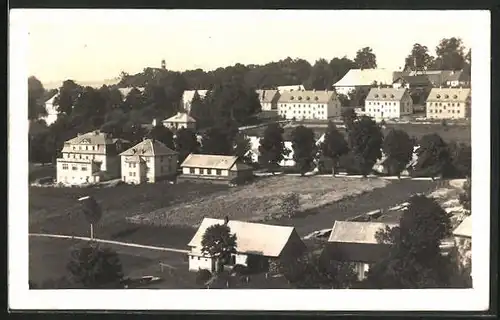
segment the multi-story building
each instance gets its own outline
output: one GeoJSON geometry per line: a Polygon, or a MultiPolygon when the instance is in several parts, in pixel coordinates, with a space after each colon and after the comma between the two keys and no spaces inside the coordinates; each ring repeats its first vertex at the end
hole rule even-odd
{"type": "Polygon", "coordinates": [[[159,141],[152,139],[146,139],[138,144],[121,153],[121,171],[122,181],[127,183],[138,184],[145,182],[153,183],[161,179],[175,176],[177,171],[178,153],[172,150],[159,141]]]}
{"type": "Polygon", "coordinates": [[[427,118],[438,119],[453,119],[468,118],[470,117],[471,93],[471,88],[435,88],[431,90],[426,102],[426,114],[427,118]]]}
{"type": "Polygon", "coordinates": [[[341,115],[341,104],[335,92],[326,90],[322,91],[317,90],[307,91],[284,91],[281,95],[278,101],[278,115],[286,119],[311,119],[326,120],[333,117],[337,117],[341,115]]]}
{"type": "Polygon", "coordinates": [[[379,85],[391,85],[398,76],[397,73],[390,70],[384,69],[352,69],[347,72],[348,73],[333,85],[338,95],[339,94],[347,95],[356,89],[362,88],[367,90],[376,84],[379,85]]]}
{"type": "Polygon", "coordinates": [[[397,119],[404,115],[409,115],[413,113],[413,103],[410,95],[408,89],[404,88],[372,88],[365,99],[365,108],[364,113],[369,116],[375,119],[397,119]]]}
{"type": "Polygon", "coordinates": [[[261,106],[263,111],[269,111],[273,110],[273,111],[277,110],[277,105],[279,98],[280,95],[278,90],[255,90],[258,95],[261,106]]]}
{"type": "Polygon", "coordinates": [[[196,127],[196,120],[190,116],[186,113],[184,113],[178,112],[177,114],[167,119],[162,121],[163,125],[169,128],[169,129],[176,130],[183,128],[195,129],[196,127]]]}
{"type": "Polygon", "coordinates": [[[62,184],[75,185],[90,183],[95,183],[107,179],[119,177],[120,171],[119,158],[118,154],[121,150],[122,146],[122,141],[118,139],[112,139],[110,135],[99,131],[95,131],[84,134],[80,134],[76,137],[65,142],[62,151],[62,157],[57,159],[57,163],[56,167],[57,173],[57,182],[62,184]]]}

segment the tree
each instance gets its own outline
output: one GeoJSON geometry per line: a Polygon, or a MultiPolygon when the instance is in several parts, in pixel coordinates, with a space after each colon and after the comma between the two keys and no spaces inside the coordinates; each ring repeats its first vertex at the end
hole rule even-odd
{"type": "Polygon", "coordinates": [[[348,131],[351,129],[352,129],[354,122],[357,121],[358,118],[356,113],[354,109],[352,108],[345,108],[342,112],[341,114],[342,120],[345,126],[346,126],[346,130],[348,131]]]}
{"type": "Polygon", "coordinates": [[[332,174],[334,175],[336,173],[340,156],[348,153],[349,149],[346,141],[343,134],[339,132],[334,123],[329,120],[327,129],[325,133],[324,141],[320,144],[320,149],[323,156],[333,159],[332,174]]]}
{"type": "Polygon", "coordinates": [[[93,239],[94,233],[93,226],[98,223],[102,216],[102,210],[100,206],[97,202],[94,197],[89,196],[85,196],[78,199],[82,204],[82,211],[90,225],[90,238],[93,239]]]}
{"type": "Polygon", "coordinates": [[[348,128],[348,145],[355,158],[359,161],[361,173],[365,176],[370,172],[377,160],[381,158],[381,149],[383,141],[383,135],[379,126],[375,122],[374,120],[366,116],[362,116],[351,124],[348,128]]]}
{"type": "Polygon", "coordinates": [[[203,136],[202,141],[202,153],[206,154],[219,155],[232,155],[234,146],[233,148],[234,143],[232,139],[233,137],[225,130],[218,126],[207,129],[203,136]]]}
{"type": "Polygon", "coordinates": [[[342,58],[333,58],[329,63],[332,74],[332,84],[336,83],[337,82],[346,75],[349,70],[355,68],[356,66],[355,62],[350,59],[346,58],[348,57],[344,57],[342,58]]]}
{"type": "Polygon", "coordinates": [[[301,125],[294,128],[292,132],[292,138],[293,158],[295,162],[296,166],[299,170],[302,176],[309,170],[311,169],[314,163],[314,159],[316,154],[316,150],[315,139],[313,130],[301,125]]]}
{"type": "MultiPolygon", "coordinates": [[[[197,91],[194,92],[193,98],[191,102],[190,111],[190,115],[196,120],[197,128],[200,129],[212,126],[214,123],[214,116],[211,107],[206,103],[204,99],[201,98],[197,91]]],[[[211,100],[211,93],[207,93],[207,100],[211,100]]]]}
{"type": "Polygon", "coordinates": [[[202,253],[206,254],[215,259],[218,267],[230,262],[231,253],[232,254],[236,252],[237,240],[236,235],[231,233],[231,231],[226,222],[225,224],[216,224],[208,227],[203,235],[202,240],[202,253]]]}
{"type": "Polygon", "coordinates": [[[293,217],[299,210],[300,208],[300,199],[298,194],[296,193],[292,193],[282,197],[281,201],[280,206],[281,211],[289,218],[293,217]]]}
{"type": "Polygon", "coordinates": [[[432,176],[438,175],[449,176],[452,170],[452,163],[448,146],[439,135],[434,133],[423,136],[420,141],[419,146],[420,146],[416,151],[418,158],[414,168],[413,176],[432,176]]]}
{"type": "Polygon", "coordinates": [[[185,128],[181,128],[176,132],[175,141],[175,149],[179,154],[179,163],[182,163],[185,159],[190,153],[197,153],[199,149],[200,145],[195,134],[192,130],[185,128]]]}
{"type": "Polygon", "coordinates": [[[452,265],[448,257],[442,255],[440,247],[441,241],[451,235],[451,226],[450,215],[445,212],[436,201],[423,195],[418,195],[410,198],[408,208],[404,213],[400,220],[399,226],[380,231],[377,237],[379,241],[392,244],[390,254],[384,259],[373,265],[368,273],[366,281],[369,287],[380,289],[388,288],[393,289],[416,289],[446,287],[450,285],[452,265]]]}
{"type": "Polygon", "coordinates": [[[436,53],[437,57],[434,64],[433,64],[432,68],[436,70],[461,70],[464,68],[466,59],[464,51],[465,49],[462,39],[453,37],[451,38],[445,38],[441,40],[439,44],[436,48],[436,53]]]}
{"type": "Polygon", "coordinates": [[[59,113],[62,113],[68,115],[72,114],[73,107],[82,92],[83,88],[72,80],[65,80],[59,90],[59,94],[54,100],[53,104],[58,107],[57,109],[59,113]]]}
{"type": "Polygon", "coordinates": [[[102,247],[95,243],[87,243],[71,251],[71,257],[67,265],[67,269],[70,275],[70,280],[81,287],[89,289],[103,289],[120,288],[120,284],[123,279],[123,272],[121,263],[118,254],[109,248],[102,247]]]}
{"type": "Polygon", "coordinates": [[[329,89],[332,85],[332,79],[333,77],[331,68],[328,62],[324,59],[318,59],[312,68],[309,78],[306,82],[305,85],[307,89],[324,90],[329,89]]]}
{"type": "Polygon", "coordinates": [[[45,108],[45,90],[41,82],[36,78],[36,77],[32,76],[28,78],[28,119],[33,120],[37,119],[41,116],[48,114],[45,108]]]}
{"type": "Polygon", "coordinates": [[[157,140],[161,142],[166,146],[172,150],[176,149],[175,148],[172,131],[168,128],[164,126],[160,121],[159,123],[151,129],[148,135],[149,138],[157,140]]]}
{"type": "Polygon", "coordinates": [[[405,131],[394,129],[392,129],[385,138],[383,142],[383,152],[387,155],[386,161],[386,165],[388,169],[390,175],[396,174],[399,177],[401,173],[405,168],[411,159],[413,154],[413,143],[409,136],[405,131]]]}
{"type": "Polygon", "coordinates": [[[245,136],[244,134],[240,133],[236,135],[233,146],[233,150],[232,154],[248,164],[250,164],[252,161],[251,157],[248,155],[248,151],[252,148],[251,147],[250,139],[245,136]]]}
{"type": "Polygon", "coordinates": [[[376,59],[376,55],[373,53],[373,49],[369,47],[364,47],[356,52],[356,56],[354,60],[354,62],[359,69],[373,69],[377,67],[376,59]]]}
{"type": "Polygon", "coordinates": [[[307,252],[296,260],[286,264],[281,264],[280,270],[293,287],[300,289],[339,289],[350,288],[357,280],[353,265],[348,263],[331,260],[325,255],[319,255],[313,252],[307,252]]]}
{"type": "Polygon", "coordinates": [[[259,159],[259,163],[274,172],[274,170],[278,167],[280,162],[284,159],[284,155],[286,152],[283,136],[284,131],[282,127],[277,123],[272,123],[265,129],[263,138],[260,141],[259,152],[260,154],[259,159]]]}
{"type": "Polygon", "coordinates": [[[471,206],[471,181],[470,177],[468,177],[463,186],[463,190],[459,195],[459,199],[460,203],[465,209],[469,211],[469,215],[470,214],[471,206]]]}
{"type": "Polygon", "coordinates": [[[452,165],[455,172],[457,176],[463,178],[471,176],[471,169],[472,153],[471,146],[465,143],[451,143],[448,145],[449,149],[449,153],[452,160],[452,165]]]}
{"type": "Polygon", "coordinates": [[[416,70],[420,71],[425,70],[432,66],[434,59],[429,53],[428,47],[422,45],[418,43],[415,43],[412,49],[410,54],[406,57],[405,62],[405,69],[407,68],[412,70],[416,70]]]}
{"type": "MultiPolygon", "coordinates": [[[[358,87],[348,93],[349,105],[350,107],[355,108],[361,107],[364,108],[366,98],[370,90],[362,87],[358,87]]],[[[373,84],[372,87],[376,87],[378,85],[373,84]]]]}

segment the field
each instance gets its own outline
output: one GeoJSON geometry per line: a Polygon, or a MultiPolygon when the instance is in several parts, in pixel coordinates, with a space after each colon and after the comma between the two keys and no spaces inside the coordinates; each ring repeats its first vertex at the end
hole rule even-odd
{"type": "MultiPolygon", "coordinates": [[[[141,228],[141,230],[125,221],[125,217],[141,213],[147,213],[154,210],[188,202],[218,191],[228,190],[229,186],[206,184],[200,184],[185,182],[173,185],[166,182],[134,186],[130,185],[121,185],[111,188],[45,188],[29,187],[29,232],[34,233],[49,233],[89,236],[89,226],[81,212],[77,198],[86,195],[93,195],[100,204],[103,210],[103,217],[94,228],[96,237],[107,239],[132,241],[136,239],[143,239],[137,243],[169,246],[175,244],[178,235],[159,231],[155,228],[141,228]]],[[[192,236],[192,230],[185,230],[179,229],[175,231],[183,236],[187,232],[192,236]]]]}
{"type": "Polygon", "coordinates": [[[237,187],[230,190],[199,197],[188,204],[182,203],[131,217],[142,223],[156,225],[169,225],[192,226],[198,225],[204,217],[223,218],[227,215],[231,219],[250,221],[263,221],[280,218],[280,211],[281,197],[293,193],[298,193],[300,200],[300,211],[305,211],[327,205],[345,198],[355,196],[387,185],[390,181],[379,179],[360,179],[321,177],[276,176],[263,178],[250,185],[237,187]]]}
{"type": "MultiPolygon", "coordinates": [[[[401,123],[399,124],[387,124],[385,129],[383,129],[383,134],[385,135],[392,129],[399,129],[405,131],[411,136],[415,137],[418,139],[427,134],[436,133],[440,135],[446,142],[462,142],[470,144],[471,142],[471,127],[466,125],[448,125],[447,127],[443,127],[440,123],[434,124],[409,124],[401,123]]],[[[318,138],[326,131],[326,125],[310,124],[305,124],[314,130],[316,138],[318,138]]],[[[251,129],[245,130],[245,134],[250,135],[262,136],[265,129],[265,127],[260,127],[251,129]]],[[[285,137],[290,136],[290,134],[293,129],[292,127],[286,127],[284,135],[285,137]]],[[[339,130],[345,134],[345,130],[339,127],[339,130]]]]}

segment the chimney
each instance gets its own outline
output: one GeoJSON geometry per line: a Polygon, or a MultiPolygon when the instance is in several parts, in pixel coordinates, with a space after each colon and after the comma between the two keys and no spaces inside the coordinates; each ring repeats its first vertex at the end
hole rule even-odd
{"type": "Polygon", "coordinates": [[[228,216],[225,216],[224,221],[224,225],[227,225],[229,221],[229,220],[228,216]]]}

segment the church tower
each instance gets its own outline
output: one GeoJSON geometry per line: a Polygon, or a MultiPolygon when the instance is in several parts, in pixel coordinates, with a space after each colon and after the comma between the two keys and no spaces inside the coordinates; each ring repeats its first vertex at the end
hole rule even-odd
{"type": "Polygon", "coordinates": [[[164,59],[162,60],[161,61],[161,69],[165,70],[166,68],[166,63],[164,59]]]}

